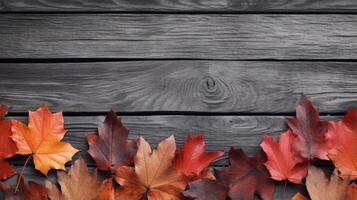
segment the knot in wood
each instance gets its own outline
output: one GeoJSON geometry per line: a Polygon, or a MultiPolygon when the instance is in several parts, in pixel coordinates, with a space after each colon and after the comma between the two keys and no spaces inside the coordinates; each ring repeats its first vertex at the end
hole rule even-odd
{"type": "Polygon", "coordinates": [[[223,80],[218,77],[210,76],[206,76],[202,78],[201,87],[201,93],[202,101],[206,103],[207,104],[214,105],[223,103],[227,102],[227,100],[231,98],[232,92],[232,88],[223,80]]]}
{"type": "Polygon", "coordinates": [[[216,81],[211,77],[206,77],[205,79],[206,89],[209,91],[214,91],[216,87],[215,88],[216,84],[216,81]]]}

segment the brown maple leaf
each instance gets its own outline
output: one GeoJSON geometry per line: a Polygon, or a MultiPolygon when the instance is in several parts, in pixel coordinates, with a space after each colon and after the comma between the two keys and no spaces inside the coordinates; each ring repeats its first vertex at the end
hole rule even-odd
{"type": "Polygon", "coordinates": [[[218,172],[216,177],[219,182],[225,185],[229,186],[229,197],[233,200],[250,200],[254,198],[254,194],[258,194],[263,200],[271,200],[273,196],[274,190],[275,188],[273,180],[269,178],[269,174],[266,169],[264,165],[265,159],[260,155],[253,157],[247,157],[242,149],[238,149],[230,148],[229,154],[230,166],[218,172]]]}
{"type": "Polygon", "coordinates": [[[343,180],[339,178],[337,170],[335,170],[330,179],[330,180],[327,178],[324,172],[316,167],[312,166],[309,166],[308,173],[308,175],[306,179],[306,183],[307,189],[312,200],[346,200],[347,196],[347,190],[349,182],[349,180],[343,180]]]}
{"type": "Polygon", "coordinates": [[[3,183],[0,182],[0,190],[2,190],[4,194],[4,200],[46,200],[48,199],[48,195],[46,190],[43,186],[31,181],[30,181],[27,186],[24,182],[24,179],[21,177],[19,177],[19,184],[17,190],[15,194],[15,189],[8,186],[3,183]]]}
{"type": "Polygon", "coordinates": [[[88,152],[94,160],[98,168],[99,169],[105,171],[113,171],[117,168],[124,165],[129,165],[133,164],[133,158],[136,152],[137,148],[137,140],[128,140],[129,129],[123,126],[120,118],[118,118],[114,111],[110,111],[107,116],[104,122],[98,126],[98,132],[99,136],[95,135],[88,135],[87,138],[89,144],[89,148],[88,152]]]}
{"type": "Polygon", "coordinates": [[[225,200],[228,196],[228,187],[214,180],[204,179],[200,179],[189,183],[189,189],[187,190],[183,193],[185,197],[191,198],[195,200],[225,200]]]}
{"type": "Polygon", "coordinates": [[[302,96],[296,108],[296,118],[288,119],[288,125],[293,132],[297,135],[297,137],[294,144],[295,144],[296,149],[300,152],[301,156],[310,160],[314,158],[320,158],[318,159],[328,160],[327,154],[331,147],[330,141],[327,136],[328,124],[330,123],[327,121],[321,121],[320,119],[318,110],[306,96],[302,96]]]}
{"type": "Polygon", "coordinates": [[[16,154],[17,150],[16,144],[13,141],[10,136],[12,135],[11,128],[11,122],[4,119],[4,118],[8,111],[8,106],[0,104],[0,180],[4,180],[16,174],[15,170],[13,169],[5,159],[12,157],[16,154]]]}
{"type": "Polygon", "coordinates": [[[172,136],[162,141],[161,141],[156,150],[152,151],[149,144],[141,137],[138,143],[138,150],[134,159],[135,167],[135,171],[132,167],[123,166],[117,169],[115,175],[115,179],[121,186],[117,194],[118,198],[132,200],[138,200],[146,195],[149,200],[168,200],[166,199],[175,200],[182,199],[182,193],[186,187],[187,184],[185,176],[175,169],[172,163],[175,155],[176,147],[174,136],[172,136]]]}
{"type": "Polygon", "coordinates": [[[87,166],[85,162],[82,158],[79,158],[71,167],[68,173],[61,171],[57,171],[57,181],[60,186],[61,192],[56,188],[58,187],[49,181],[45,181],[45,185],[48,191],[49,197],[53,200],[93,200],[97,198],[99,194],[101,185],[100,181],[97,178],[97,173],[96,169],[91,175],[89,172],[87,166]]]}

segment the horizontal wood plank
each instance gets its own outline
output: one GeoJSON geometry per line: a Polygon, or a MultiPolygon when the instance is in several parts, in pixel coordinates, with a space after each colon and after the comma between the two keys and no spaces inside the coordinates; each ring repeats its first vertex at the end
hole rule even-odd
{"type": "Polygon", "coordinates": [[[353,0],[326,0],[322,1],[310,0],[271,0],[267,1],[255,0],[209,0],[182,0],[178,1],[172,0],[129,0],[75,0],[64,0],[60,1],[48,0],[20,0],[12,1],[10,0],[0,1],[0,12],[23,12],[27,11],[36,12],[49,12],[53,11],[57,12],[74,11],[88,12],[91,11],[108,12],[112,11],[119,12],[243,12],[247,11],[258,12],[339,12],[356,12],[357,8],[357,2],[353,0]]]}
{"type": "Polygon", "coordinates": [[[106,112],[111,108],[118,112],[184,111],[238,113],[291,113],[295,111],[295,106],[302,92],[311,98],[323,113],[341,113],[352,107],[357,107],[357,72],[355,62],[249,62],[227,61],[133,61],[128,62],[72,63],[30,63],[22,64],[4,63],[0,64],[0,102],[8,104],[12,106],[11,112],[25,112],[36,109],[43,102],[49,105],[52,110],[68,112],[106,112]]]}
{"type": "Polygon", "coordinates": [[[2,14],[0,18],[0,58],[45,58],[80,58],[163,59],[175,58],[186,59],[321,59],[355,59],[357,55],[357,15],[276,15],[272,14],[224,15],[188,15],[152,14],[101,14],[97,15],[85,14],[15,14],[2,14]]]}
{"type": "MultiPolygon", "coordinates": [[[[278,183],[277,181],[273,200],[285,200],[283,197],[283,193],[284,193],[285,198],[290,197],[292,197],[296,192],[306,193],[303,185],[299,185],[287,184],[286,190],[283,192],[284,189],[284,184],[282,183],[278,183]]],[[[25,169],[24,173],[24,177],[26,181],[33,181],[37,183],[42,184],[46,181],[44,180],[49,180],[54,183],[56,183],[56,174],[53,170],[49,173],[48,177],[42,176],[39,172],[35,170],[33,166],[29,166],[25,169]]],[[[8,185],[16,186],[16,177],[14,177],[4,182],[8,185]]],[[[98,176],[100,180],[105,180],[103,179],[108,178],[107,173],[103,173],[99,172],[98,176]]],[[[22,167],[16,165],[15,169],[19,172],[21,171],[22,167]]],[[[93,167],[88,167],[91,172],[95,169],[93,167]]],[[[1,190],[0,193],[0,199],[2,199],[1,196],[1,190]]],[[[255,199],[258,200],[258,198],[255,199]]]]}
{"type": "MultiPolygon", "coordinates": [[[[126,116],[121,118],[126,126],[131,129],[130,138],[137,138],[142,135],[150,144],[154,148],[161,140],[174,134],[178,148],[182,145],[185,138],[189,133],[193,134],[204,133],[206,142],[206,149],[209,151],[223,150],[227,152],[230,147],[243,148],[250,156],[260,152],[260,144],[264,135],[269,135],[276,136],[286,130],[285,118],[281,116],[178,116],[171,116],[126,116]]],[[[96,133],[97,124],[104,121],[104,116],[98,116],[96,117],[65,117],[65,127],[68,131],[64,140],[70,142],[73,146],[82,151],[76,157],[81,156],[87,161],[89,165],[93,166],[94,164],[87,152],[88,147],[86,138],[86,134],[92,133],[96,133]]],[[[10,159],[11,164],[22,165],[26,159],[26,156],[16,156],[10,159]]],[[[227,165],[227,158],[215,163],[216,166],[227,165]]],[[[19,118],[23,121],[27,118],[19,118]]],[[[337,119],[335,117],[329,119],[337,119]]]]}

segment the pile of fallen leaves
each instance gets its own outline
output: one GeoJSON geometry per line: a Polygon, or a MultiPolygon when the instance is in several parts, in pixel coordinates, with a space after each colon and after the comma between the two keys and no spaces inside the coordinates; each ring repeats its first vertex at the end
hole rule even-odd
{"type": "Polygon", "coordinates": [[[129,129],[122,125],[121,119],[111,110],[104,122],[98,126],[98,134],[87,135],[89,147],[88,152],[95,162],[97,169],[91,173],[81,157],[65,172],[65,165],[79,151],[62,140],[66,133],[62,113],[51,113],[46,106],[41,106],[36,112],[30,112],[27,125],[15,119],[9,121],[5,119],[8,109],[6,105],[0,105],[0,180],[5,180],[17,174],[18,180],[16,185],[9,186],[0,181],[0,186],[5,199],[20,199],[39,200],[43,199],[62,200],[109,200],[120,199],[137,200],[141,199],[160,200],[192,199],[201,200],[252,200],[257,195],[264,200],[272,200],[276,183],[280,181],[306,185],[308,194],[304,195],[297,193],[292,200],[336,200],[357,199],[357,186],[354,182],[357,178],[357,110],[351,110],[339,121],[320,121],[319,112],[308,98],[303,96],[296,109],[296,117],[287,120],[289,129],[281,135],[277,140],[270,136],[264,136],[261,146],[262,150],[257,156],[247,156],[242,149],[232,148],[228,151],[229,166],[218,169],[210,168],[212,163],[223,158],[224,151],[206,152],[203,134],[187,137],[183,146],[177,149],[174,135],[164,139],[153,150],[143,137],[133,140],[128,139],[129,129]],[[25,183],[23,175],[26,164],[32,160],[37,171],[45,175],[52,169],[57,169],[57,184],[47,179],[43,185],[33,182],[25,183]],[[23,169],[17,173],[6,160],[16,154],[27,156],[23,169]],[[329,179],[323,170],[317,167],[322,162],[327,166],[336,168],[329,179]],[[107,177],[103,180],[97,176],[97,170],[106,172],[107,177]]]}

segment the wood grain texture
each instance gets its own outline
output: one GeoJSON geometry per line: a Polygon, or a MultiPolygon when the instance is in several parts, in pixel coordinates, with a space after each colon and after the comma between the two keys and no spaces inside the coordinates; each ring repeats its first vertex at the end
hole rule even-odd
{"type": "Polygon", "coordinates": [[[122,12],[190,12],[242,12],[246,11],[261,12],[327,12],[356,12],[357,2],[353,0],[325,0],[321,1],[311,0],[270,0],[268,1],[256,0],[174,0],[92,0],[17,0],[2,0],[0,3],[0,12],[8,12],[15,11],[20,12],[29,11],[33,12],[70,11],[82,11],[86,12],[91,11],[98,11],[107,12],[111,11],[122,12]]]}
{"type": "Polygon", "coordinates": [[[357,55],[357,15],[264,15],[260,14],[238,15],[181,15],[159,14],[103,14],[99,15],[87,14],[15,14],[17,15],[3,14],[0,18],[0,58],[81,58],[164,59],[178,58],[185,59],[320,59],[355,59],[357,55]]]}
{"type": "MultiPolygon", "coordinates": [[[[263,135],[268,135],[277,136],[287,129],[285,121],[285,117],[279,116],[189,116],[179,115],[175,116],[165,115],[158,116],[126,116],[121,118],[126,127],[130,128],[130,133],[129,138],[133,138],[144,137],[154,148],[163,139],[173,134],[175,135],[177,145],[181,146],[187,134],[205,133],[206,147],[207,151],[223,150],[228,151],[230,147],[235,147],[244,149],[248,155],[253,155],[261,151],[259,145],[261,142],[263,135]]],[[[93,117],[89,116],[87,117],[65,117],[65,127],[68,131],[64,140],[70,142],[73,146],[82,151],[75,156],[83,156],[90,166],[94,164],[87,152],[88,147],[86,138],[86,134],[92,133],[96,133],[97,124],[104,121],[104,116],[93,117]]],[[[9,160],[11,163],[19,165],[23,164],[26,159],[26,156],[17,156],[9,160]]],[[[227,160],[224,159],[216,163],[217,166],[227,165],[227,160]]],[[[25,122],[26,118],[19,118],[21,120],[25,122]]],[[[335,119],[339,117],[328,118],[335,119]]]]}
{"type": "MultiPolygon", "coordinates": [[[[53,182],[54,183],[56,183],[56,174],[54,170],[51,170],[47,178],[39,173],[39,172],[35,170],[33,166],[29,166],[25,169],[24,174],[24,176],[26,181],[34,181],[34,182],[42,184],[47,179],[53,182]]],[[[294,185],[289,183],[287,186],[285,193],[285,197],[291,197],[297,192],[305,193],[305,188],[301,185],[294,185]]],[[[287,200],[282,198],[282,196],[284,185],[280,183],[278,183],[277,182],[273,200],[287,200]]],[[[16,177],[13,177],[5,182],[6,184],[11,185],[16,185],[16,177]]],[[[108,178],[106,173],[102,173],[100,172],[99,171],[98,176],[100,180],[105,180],[103,179],[108,178]]],[[[17,166],[15,167],[17,171],[21,171],[21,166],[17,166]]],[[[88,167],[91,172],[95,169],[93,167],[88,167]]],[[[1,191],[0,190],[0,200],[2,196],[1,191]]],[[[258,198],[255,199],[258,200],[258,198]]]]}
{"type": "Polygon", "coordinates": [[[52,110],[62,110],[66,112],[106,112],[111,108],[117,112],[160,111],[185,111],[237,113],[291,113],[295,111],[295,106],[302,92],[311,98],[323,113],[341,113],[352,107],[357,107],[357,70],[354,62],[248,62],[226,61],[134,61],[128,62],[72,63],[44,63],[40,64],[36,63],[17,64],[7,63],[0,64],[0,102],[12,105],[11,112],[26,112],[30,109],[34,110],[43,102],[49,105],[52,110]]]}

